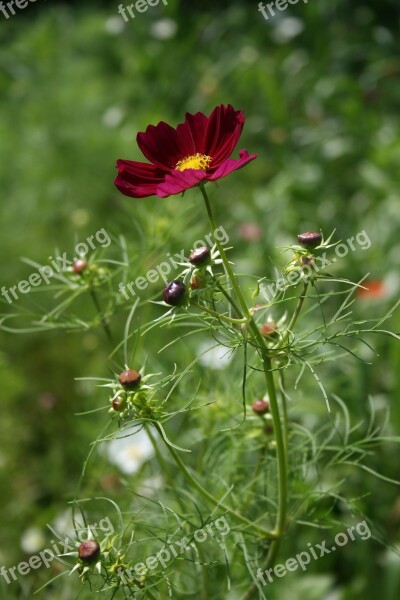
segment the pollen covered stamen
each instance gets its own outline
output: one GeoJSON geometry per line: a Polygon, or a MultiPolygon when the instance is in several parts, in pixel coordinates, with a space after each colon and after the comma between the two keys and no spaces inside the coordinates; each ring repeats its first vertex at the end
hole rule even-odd
{"type": "Polygon", "coordinates": [[[181,171],[189,169],[202,170],[206,170],[210,165],[212,161],[212,157],[198,153],[186,157],[179,161],[176,165],[175,169],[181,171]]]}

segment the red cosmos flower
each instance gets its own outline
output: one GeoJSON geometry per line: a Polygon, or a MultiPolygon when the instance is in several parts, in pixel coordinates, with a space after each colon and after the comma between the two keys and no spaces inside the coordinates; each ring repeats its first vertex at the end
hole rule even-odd
{"type": "Polygon", "coordinates": [[[204,182],[217,180],[244,166],[256,157],[256,153],[251,155],[244,149],[239,152],[240,159],[231,159],[230,157],[240,137],[245,121],[243,113],[234,109],[231,105],[226,106],[221,105],[215,108],[209,117],[199,112],[194,115],[187,113],[183,124],[178,125],[176,129],[162,121],[156,126],[149,125],[145,131],[137,135],[137,143],[143,154],[151,163],[146,163],[124,160],[117,160],[118,175],[114,183],[122,193],[131,197],[146,197],[154,195],[165,197],[183,192],[204,182]]]}

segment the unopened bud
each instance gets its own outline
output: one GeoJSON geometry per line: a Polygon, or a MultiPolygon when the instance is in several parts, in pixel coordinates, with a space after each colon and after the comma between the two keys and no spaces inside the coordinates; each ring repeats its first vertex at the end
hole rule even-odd
{"type": "Polygon", "coordinates": [[[322,241],[322,237],[321,233],[317,232],[306,232],[298,235],[298,239],[299,243],[306,247],[314,248],[320,245],[322,241]]]}
{"type": "Polygon", "coordinates": [[[259,328],[261,334],[265,337],[273,337],[277,332],[278,327],[276,323],[274,322],[267,322],[259,328]]]}
{"type": "Polygon", "coordinates": [[[170,282],[163,292],[163,298],[166,303],[172,306],[176,306],[180,305],[183,301],[186,291],[186,287],[184,283],[180,280],[175,280],[170,282]]]}
{"type": "Polygon", "coordinates": [[[261,399],[260,400],[256,400],[252,405],[252,409],[257,415],[261,416],[269,412],[270,408],[269,403],[267,400],[261,399]]]}
{"type": "Polygon", "coordinates": [[[118,397],[112,401],[112,407],[115,411],[119,412],[123,410],[125,405],[125,401],[122,399],[118,397]]]}
{"type": "Polygon", "coordinates": [[[131,389],[138,387],[141,381],[141,374],[135,370],[124,370],[119,376],[119,382],[124,388],[131,389]]]}
{"type": "Polygon", "coordinates": [[[203,283],[201,279],[197,276],[193,276],[190,282],[190,288],[193,289],[198,289],[202,287],[203,287],[203,283]]]}
{"type": "Polygon", "coordinates": [[[211,255],[210,249],[206,246],[205,246],[192,250],[189,256],[189,261],[192,265],[201,266],[209,262],[211,255]]]}
{"type": "Polygon", "coordinates": [[[98,542],[94,540],[89,540],[80,544],[78,551],[79,558],[84,562],[88,562],[88,563],[92,562],[96,560],[100,553],[100,546],[98,542]]]}
{"type": "Polygon", "coordinates": [[[76,274],[80,274],[86,269],[88,264],[87,260],[83,259],[78,259],[80,260],[75,261],[73,265],[73,272],[76,274]]]}

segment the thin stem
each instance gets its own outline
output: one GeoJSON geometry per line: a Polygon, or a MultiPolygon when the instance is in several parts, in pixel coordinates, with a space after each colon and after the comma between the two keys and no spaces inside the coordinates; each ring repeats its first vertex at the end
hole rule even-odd
{"type": "MultiPolygon", "coordinates": [[[[221,257],[226,272],[229,278],[238,300],[242,308],[244,316],[250,316],[248,308],[243,296],[238,282],[223,247],[219,241],[214,237],[215,242],[221,257]]],[[[205,190],[204,186],[199,186],[205,202],[207,211],[212,231],[216,231],[218,227],[209,201],[207,193],[205,190]]]]}
{"type": "Polygon", "coordinates": [[[231,324],[240,325],[246,323],[246,319],[235,319],[219,313],[210,309],[207,307],[191,301],[191,305],[198,308],[199,309],[208,313],[209,314],[227,322],[231,324]]]}
{"type": "MultiPolygon", "coordinates": [[[[269,548],[268,563],[270,566],[276,560],[276,556],[279,550],[281,540],[286,524],[287,502],[287,464],[286,449],[282,429],[281,419],[276,392],[271,360],[268,347],[248,307],[243,295],[238,281],[221,244],[214,238],[227,274],[234,290],[239,303],[242,308],[244,317],[246,317],[255,340],[258,344],[257,348],[262,361],[268,394],[276,441],[278,469],[278,509],[274,531],[275,537],[269,548]]],[[[203,185],[199,187],[201,191],[204,199],[212,231],[217,230],[217,225],[208,196],[203,185]]]]}
{"type": "Polygon", "coordinates": [[[92,286],[89,286],[89,292],[91,297],[98,312],[101,316],[101,323],[103,327],[105,333],[107,337],[111,344],[112,345],[114,345],[114,342],[112,334],[108,324],[105,318],[96,293],[92,286]]]}
{"type": "MultiPolygon", "coordinates": [[[[174,490],[174,486],[172,485],[173,479],[169,466],[162,455],[149,425],[145,424],[145,429],[155,451],[156,457],[170,487],[174,490]]],[[[201,568],[203,583],[203,587],[202,600],[208,600],[208,588],[209,590],[208,571],[206,566],[202,563],[201,568]]],[[[184,514],[185,510],[184,502],[178,493],[175,494],[182,513],[184,514]]],[[[200,546],[197,542],[194,542],[199,553],[201,555],[202,550],[200,546]]],[[[204,556],[203,561],[204,563],[204,556]]]]}
{"type": "Polygon", "coordinates": [[[233,299],[224,288],[222,284],[215,278],[213,278],[214,281],[216,285],[221,292],[232,306],[238,315],[242,316],[241,310],[233,299]]]}
{"type": "Polygon", "coordinates": [[[288,459],[288,429],[287,406],[287,397],[285,387],[285,382],[284,373],[280,370],[279,377],[279,384],[281,392],[281,402],[282,410],[284,418],[283,417],[284,430],[283,430],[286,449],[286,455],[288,459]]]}
{"type": "Polygon", "coordinates": [[[301,292],[296,305],[295,310],[289,323],[286,332],[282,338],[277,346],[278,347],[284,346],[288,339],[290,335],[290,333],[293,329],[296,323],[300,313],[306,296],[309,283],[308,281],[305,281],[301,292]]]}
{"type": "Polygon", "coordinates": [[[218,500],[207,491],[191,474],[187,469],[180,457],[173,447],[166,442],[157,423],[156,422],[155,427],[159,431],[160,435],[172,457],[180,470],[185,477],[198,492],[213,505],[218,506],[233,516],[239,521],[260,534],[263,538],[274,539],[275,535],[274,534],[250,521],[222,502],[218,500]]]}

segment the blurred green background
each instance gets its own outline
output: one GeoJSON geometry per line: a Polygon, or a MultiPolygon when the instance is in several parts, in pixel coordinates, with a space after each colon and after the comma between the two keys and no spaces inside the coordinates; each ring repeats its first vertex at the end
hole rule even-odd
{"type": "MultiPolygon", "coordinates": [[[[301,1],[267,22],[258,11],[257,2],[172,0],[124,24],[114,2],[59,3],[40,0],[7,19],[0,13],[0,93],[1,284],[8,288],[31,274],[32,267],[20,261],[21,256],[45,265],[56,250],[72,252],[75,244],[104,227],[115,239],[123,233],[130,251],[132,280],[171,252],[188,247],[207,232],[200,196],[194,189],[181,198],[132,200],[121,196],[113,186],[116,158],[142,159],[135,142],[136,133],[161,120],[176,125],[187,111],[209,113],[218,103],[230,103],[246,112],[246,126],[239,146],[258,153],[258,159],[243,170],[222,181],[212,194],[217,215],[229,233],[239,271],[273,276],[272,264],[283,264],[279,246],[294,242],[297,232],[321,229],[344,240],[365,229],[372,243],[369,250],[350,253],[335,274],[357,281],[365,275],[379,283],[380,294],[360,297],[355,314],[371,317],[382,315],[399,296],[400,229],[400,113],[399,0],[317,0],[301,1]]],[[[49,331],[18,334],[1,330],[0,355],[2,417],[0,423],[1,565],[11,566],[28,556],[29,539],[45,535],[41,548],[49,537],[44,527],[64,514],[68,501],[75,496],[83,463],[104,422],[104,414],[81,419],[75,413],[104,405],[105,394],[77,377],[107,377],[124,364],[108,361],[109,347],[88,298],[73,308],[74,315],[85,313],[86,331],[74,331],[70,319],[49,331]]],[[[394,600],[400,591],[400,560],[383,546],[371,541],[354,548],[335,562],[317,564],[312,575],[301,578],[307,599],[332,600],[381,597],[394,600]]],[[[367,419],[369,394],[379,410],[391,409],[390,432],[400,434],[400,351],[394,339],[374,339],[379,358],[366,354],[373,364],[334,365],[327,384],[345,400],[355,418],[367,419]]],[[[400,498],[397,487],[356,474],[351,482],[354,497],[369,492],[364,508],[389,544],[399,544],[400,498]]],[[[52,305],[52,297],[40,289],[9,306],[2,298],[1,313],[16,316],[4,325],[24,329],[52,305]]],[[[105,462],[89,471],[84,493],[120,495],[124,479],[118,468],[105,462]]],[[[48,573],[39,571],[8,586],[2,581],[0,587],[3,598],[31,598],[34,590],[48,579],[48,573]]],[[[385,446],[374,460],[385,476],[400,479],[397,447],[385,446]]],[[[186,348],[176,349],[173,355],[156,357],[161,368],[184,359],[186,348]]],[[[43,598],[73,598],[67,585],[41,592],[43,598]]],[[[127,307],[111,323],[121,340],[127,307]]],[[[110,257],[122,260],[118,242],[110,246],[110,257]]],[[[394,314],[387,327],[400,331],[400,316],[394,314]]],[[[160,343],[157,337],[145,352],[156,353],[160,343]]],[[[287,597],[299,597],[298,583],[294,591],[286,590],[287,597]]],[[[160,291],[155,285],[148,292],[155,297],[160,291]]]]}

